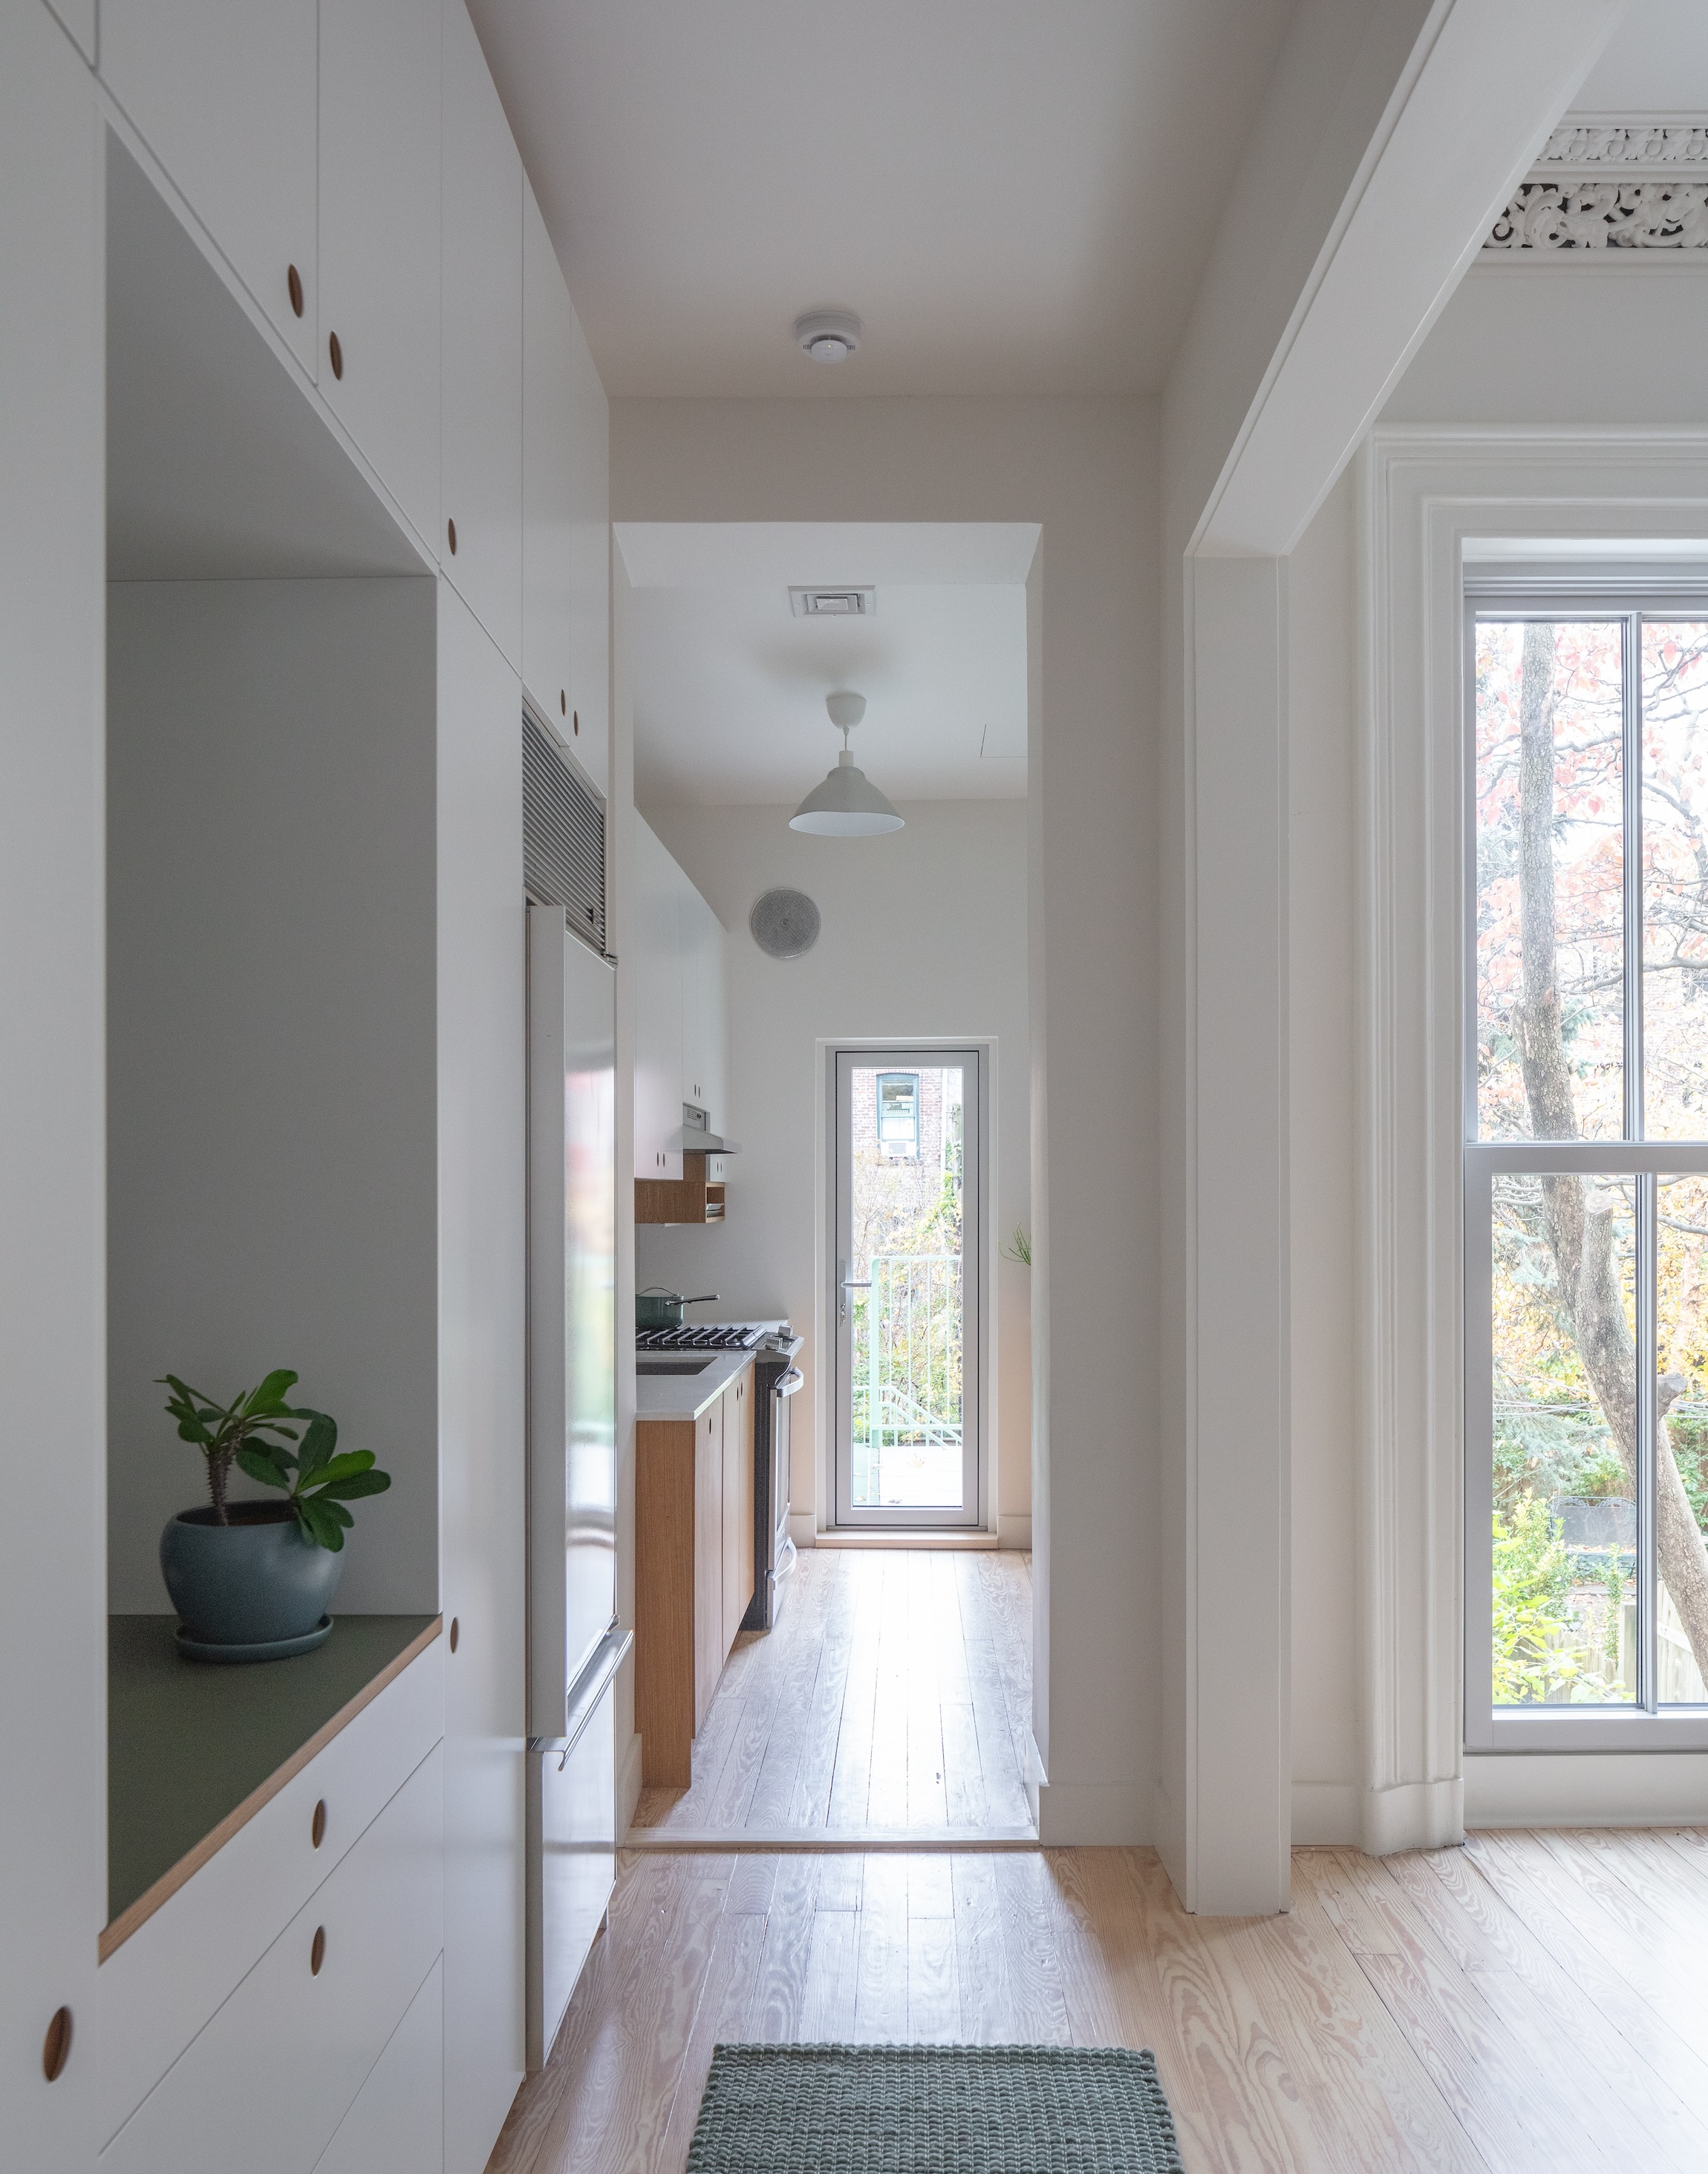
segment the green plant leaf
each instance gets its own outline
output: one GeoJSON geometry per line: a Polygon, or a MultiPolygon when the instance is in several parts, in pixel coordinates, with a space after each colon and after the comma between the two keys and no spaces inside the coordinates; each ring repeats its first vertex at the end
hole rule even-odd
{"type": "Polygon", "coordinates": [[[265,1450],[245,1447],[237,1450],[235,1460],[241,1469],[251,1478],[264,1484],[289,1490],[291,1484],[290,1474],[273,1461],[265,1450]]]}
{"type": "Polygon", "coordinates": [[[278,1369],[268,1374],[260,1384],[244,1398],[240,1399],[243,1416],[251,1416],[268,1413],[282,1413],[289,1410],[284,1402],[284,1394],[300,1378],[295,1371],[287,1369],[278,1369]]]}
{"type": "Polygon", "coordinates": [[[316,1499],[336,1501],[353,1500],[375,1495],[388,1490],[392,1483],[389,1474],[376,1471],[364,1471],[345,1478],[321,1483],[314,1490],[316,1499]]]}
{"type": "Polygon", "coordinates": [[[299,1522],[318,1545],[331,1552],[341,1552],[343,1544],[343,1531],[353,1522],[348,1512],[342,1512],[339,1506],[309,1497],[295,1497],[299,1522]]]}
{"type": "Polygon", "coordinates": [[[300,1464],[301,1480],[304,1484],[329,1463],[336,1450],[338,1431],[336,1423],[327,1414],[315,1412],[311,1416],[300,1443],[300,1464]]]}
{"type": "Polygon", "coordinates": [[[317,1484],[325,1480],[340,1479],[371,1468],[375,1463],[374,1452],[365,1451],[349,1451],[340,1453],[316,1469],[313,1476],[317,1484]]]}

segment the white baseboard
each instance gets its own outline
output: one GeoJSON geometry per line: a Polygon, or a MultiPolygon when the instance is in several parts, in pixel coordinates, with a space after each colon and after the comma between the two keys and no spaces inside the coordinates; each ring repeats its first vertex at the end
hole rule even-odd
{"type": "Polygon", "coordinates": [[[789,1520],[789,1532],[791,1539],[797,1549],[808,1549],[817,1544],[818,1535],[814,1516],[810,1512],[792,1512],[789,1520]]]}
{"type": "Polygon", "coordinates": [[[1465,1784],[1461,1777],[1433,1782],[1397,1784],[1383,1790],[1360,1790],[1359,1846],[1370,1856],[1376,1857],[1411,1850],[1443,1847],[1462,1842],[1465,1825],[1465,1784]]]}
{"type": "Polygon", "coordinates": [[[999,1544],[997,1535],[990,1532],[938,1528],[910,1532],[875,1529],[822,1530],[816,1535],[815,1546],[828,1549],[888,1549],[957,1551],[995,1551],[999,1544]]]}
{"type": "Polygon", "coordinates": [[[1638,1826],[1708,1824],[1708,1761],[1700,1753],[1532,1754],[1467,1755],[1463,1787],[1465,1825],[1470,1827],[1638,1826]]]}
{"type": "Polygon", "coordinates": [[[1359,1789],[1355,1784],[1295,1781],[1291,1786],[1291,1836],[1294,1846],[1362,1846],[1359,1789]]]}
{"type": "Polygon", "coordinates": [[[1041,1781],[1036,1786],[1036,1818],[1040,1841],[1050,1847],[1131,1847],[1148,1845],[1152,1839],[1148,1813],[1151,1788],[1143,1784],[1061,1783],[1041,1781]]]}
{"type": "Polygon", "coordinates": [[[1032,1518],[1030,1514],[999,1514],[997,1520],[997,1545],[1001,1549],[1029,1552],[1032,1549],[1032,1518]]]}
{"type": "Polygon", "coordinates": [[[626,1833],[632,1825],[641,1788],[641,1765],[642,1739],[639,1732],[631,1732],[627,1746],[622,1750],[618,1761],[617,1818],[616,1832],[619,1836],[626,1833]]]}

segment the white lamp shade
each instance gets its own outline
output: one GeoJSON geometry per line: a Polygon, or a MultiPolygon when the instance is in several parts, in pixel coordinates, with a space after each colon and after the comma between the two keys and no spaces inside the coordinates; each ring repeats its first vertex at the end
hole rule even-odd
{"type": "Polygon", "coordinates": [[[884,795],[852,763],[850,753],[845,749],[826,777],[805,797],[788,825],[794,830],[826,836],[862,836],[891,832],[904,827],[904,819],[884,795]]]}

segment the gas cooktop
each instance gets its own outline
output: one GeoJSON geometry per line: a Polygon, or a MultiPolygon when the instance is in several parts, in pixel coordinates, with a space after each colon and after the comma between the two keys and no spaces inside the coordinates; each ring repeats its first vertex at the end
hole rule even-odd
{"type": "Polygon", "coordinates": [[[750,1350],[756,1348],[767,1333],[765,1324],[688,1324],[678,1328],[637,1330],[634,1344],[637,1351],[694,1351],[750,1350]]]}

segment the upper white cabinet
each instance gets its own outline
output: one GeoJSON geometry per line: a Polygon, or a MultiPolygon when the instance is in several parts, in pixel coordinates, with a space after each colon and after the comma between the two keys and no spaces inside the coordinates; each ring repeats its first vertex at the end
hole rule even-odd
{"type": "Polygon", "coordinates": [[[322,393],[428,545],[440,553],[441,60],[442,0],[320,0],[320,333],[316,377],[322,393]]]}
{"type": "Polygon", "coordinates": [[[100,73],[122,109],[257,302],[307,369],[315,369],[317,322],[316,205],[317,0],[101,0],[100,35],[100,73]]]}
{"type": "Polygon", "coordinates": [[[530,697],[581,755],[582,739],[571,726],[571,526],[574,495],[572,314],[557,258],[532,187],[523,180],[523,397],[522,538],[523,560],[522,679],[530,697]]]}
{"type": "Polygon", "coordinates": [[[563,733],[583,768],[602,790],[608,789],[609,579],[608,428],[606,397],[569,298],[552,243],[532,190],[524,180],[523,600],[522,677],[531,697],[563,733]]]}
{"type": "Polygon", "coordinates": [[[637,815],[635,819],[633,923],[635,958],[635,1175],[642,1179],[679,1178],[682,1175],[681,1153],[664,1144],[681,1128],[682,1019],[679,888],[685,878],[648,825],[637,815]]]}
{"type": "Polygon", "coordinates": [[[446,0],[443,19],[443,196],[441,275],[441,515],[439,550],[443,569],[507,660],[519,670],[522,660],[522,169],[505,117],[462,0],[446,0]]]}
{"type": "Polygon", "coordinates": [[[725,1003],[724,975],[725,931],[711,908],[685,879],[678,900],[682,979],[682,1099],[707,1111],[711,1128],[720,1132],[725,1122],[725,1003]]]}
{"type": "Polygon", "coordinates": [[[715,1133],[726,1123],[724,973],[725,931],[714,912],[643,819],[635,822],[635,1172],[639,1178],[680,1178],[681,1149],[667,1147],[682,1127],[684,1102],[705,1109],[715,1133]]]}
{"type": "Polygon", "coordinates": [[[573,308],[570,316],[572,472],[570,597],[571,634],[570,701],[580,728],[574,744],[588,772],[603,790],[608,791],[610,668],[610,560],[608,414],[606,396],[573,308]]]}

